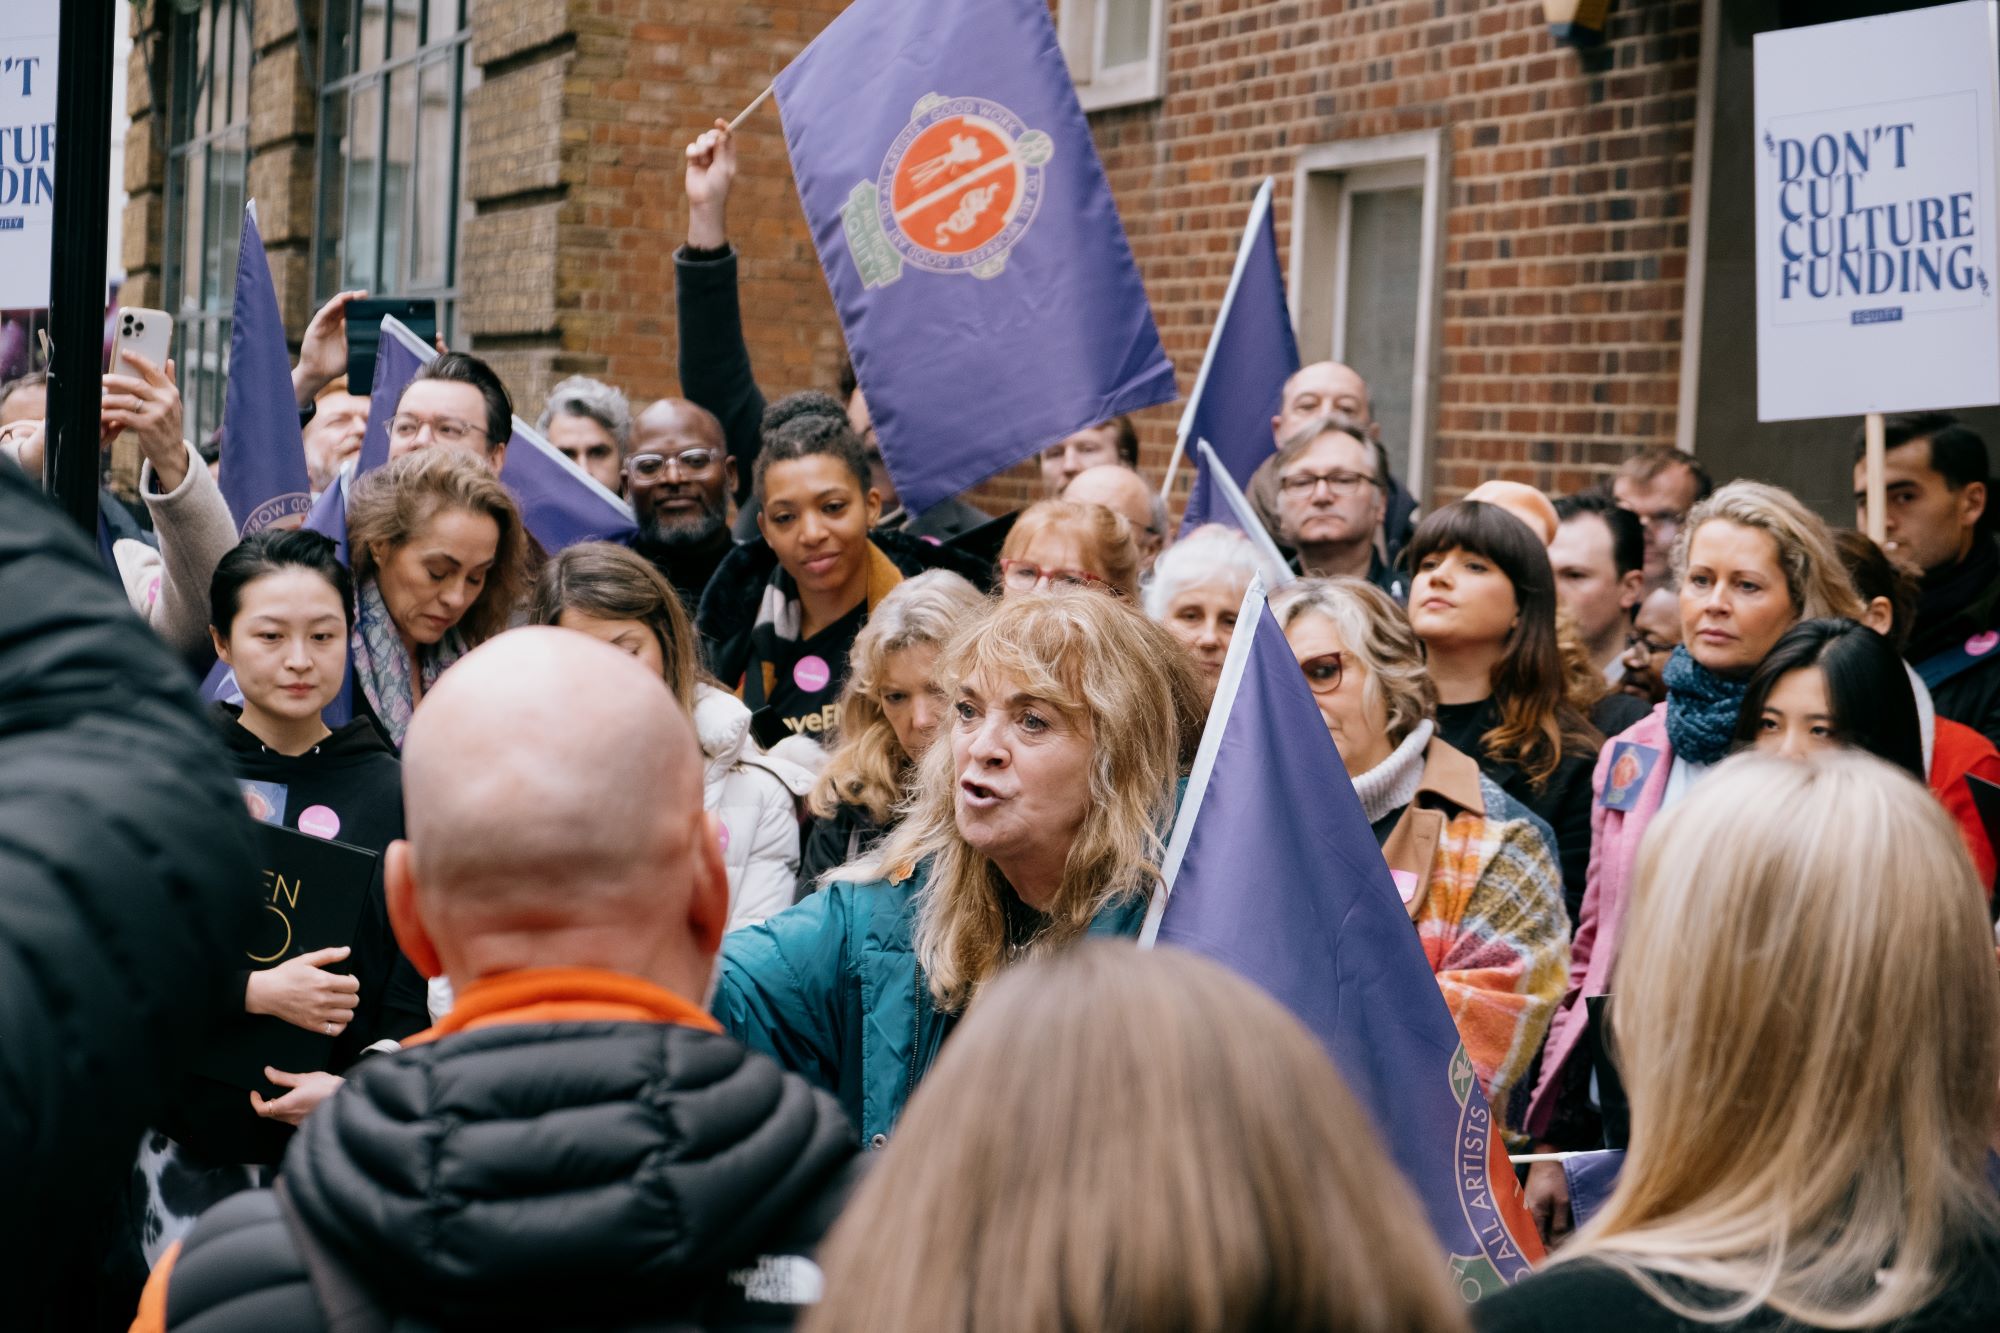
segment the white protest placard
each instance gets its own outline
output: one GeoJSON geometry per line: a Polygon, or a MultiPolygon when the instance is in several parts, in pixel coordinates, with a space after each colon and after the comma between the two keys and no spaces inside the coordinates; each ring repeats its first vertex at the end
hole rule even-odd
{"type": "Polygon", "coordinates": [[[1771,421],[2000,403],[2000,263],[1996,263],[1996,233],[2000,233],[2000,116],[1996,96],[1996,16],[1995,0],[1969,0],[1920,10],[1758,34],[1755,38],[1756,227],[1759,421],[1771,421]]]}
{"type": "Polygon", "coordinates": [[[41,309],[49,304],[53,229],[58,11],[56,4],[0,4],[0,309],[41,309]]]}

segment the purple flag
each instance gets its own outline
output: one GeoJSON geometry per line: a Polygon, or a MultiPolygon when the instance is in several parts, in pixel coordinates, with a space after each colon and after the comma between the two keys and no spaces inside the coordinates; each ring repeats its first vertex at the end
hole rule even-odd
{"type": "Polygon", "coordinates": [[[1244,603],[1167,855],[1164,890],[1156,894],[1141,940],[1176,944],[1227,965],[1280,1000],[1316,1034],[1363,1105],[1428,1213],[1462,1291],[1470,1298],[1517,1280],[1542,1253],[1488,1104],[1348,775],[1281,629],[1254,583],[1244,603]],[[1299,818],[1299,793],[1312,793],[1313,817],[1299,818]]]}
{"type": "Polygon", "coordinates": [[[1079,429],[1176,397],[1175,381],[1044,0],[855,0],[774,81],[795,178],[886,462],[906,507],[919,513],[1079,429]]]}
{"type": "Polygon", "coordinates": [[[254,200],[245,205],[235,282],[223,425],[223,441],[218,482],[242,537],[273,526],[298,526],[313,501],[286,338],[256,217],[254,200]]]}
{"type": "Polygon", "coordinates": [[[388,462],[390,447],[390,425],[404,391],[420,371],[436,359],[438,354],[433,346],[425,342],[392,316],[385,316],[382,321],[367,424],[355,468],[356,476],[388,462]]]}
{"type": "Polygon", "coordinates": [[[1217,523],[1240,531],[1256,546],[1268,569],[1276,571],[1280,582],[1290,582],[1293,576],[1282,553],[1250,503],[1206,439],[1196,438],[1196,478],[1181,531],[1183,535],[1206,523],[1217,523]]]}
{"type": "MultiPolygon", "coordinates": [[[[1247,487],[1256,468],[1275,451],[1270,424],[1281,408],[1284,382],[1299,368],[1299,356],[1288,310],[1271,206],[1274,182],[1267,177],[1254,200],[1224,301],[1177,434],[1183,445],[1206,438],[1239,487],[1247,487]]],[[[1215,502],[1198,470],[1181,531],[1185,533],[1203,521],[1222,521],[1210,511],[1215,502]]]]}
{"type": "Polygon", "coordinates": [[[1561,1162],[1568,1188],[1572,1226],[1580,1228],[1599,1212],[1615,1188],[1625,1157],[1623,1149],[1570,1153],[1561,1162]]]}

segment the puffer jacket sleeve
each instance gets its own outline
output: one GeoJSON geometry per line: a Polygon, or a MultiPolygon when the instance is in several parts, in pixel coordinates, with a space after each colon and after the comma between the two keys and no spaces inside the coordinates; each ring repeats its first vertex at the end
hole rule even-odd
{"type": "Polygon", "coordinates": [[[734,930],[764,921],[789,907],[793,903],[800,862],[800,839],[795,800],[790,790],[773,775],[753,764],[740,764],[729,780],[743,786],[755,802],[751,841],[732,892],[728,928],[734,930]]]}
{"type": "Polygon", "coordinates": [[[1497,821],[1462,815],[1459,823],[1483,826],[1483,836],[1461,840],[1448,835],[1449,848],[1440,847],[1439,858],[1448,871],[1474,877],[1469,892],[1430,892],[1418,924],[1419,933],[1466,1050],[1493,1107],[1511,1129],[1517,1129],[1521,1117],[1506,1115],[1513,1092],[1541,1045],[1568,974],[1568,927],[1560,874],[1550,850],[1533,826],[1522,820],[1497,821]]]}
{"type": "Polygon", "coordinates": [[[761,923],[729,934],[724,941],[718,987],[710,1008],[715,1018],[738,1040],[831,1091],[838,1092],[850,1000],[855,993],[848,953],[852,901],[848,886],[838,886],[815,895],[761,923]]]}
{"type": "Polygon", "coordinates": [[[202,653],[208,644],[209,584],[222,557],[237,543],[237,528],[226,503],[204,460],[188,445],[188,474],[173,492],[158,495],[150,462],[142,466],[140,489],[160,542],[161,579],[157,596],[141,612],[174,652],[185,658],[202,653]]]}
{"type": "Polygon", "coordinates": [[[91,1208],[128,1168],[139,1134],[163,1109],[182,1062],[204,1030],[231,1007],[230,987],[256,908],[252,824],[184,670],[132,612],[89,541],[47,503],[14,465],[0,461],[0,887],[0,1174],[14,1198],[37,1201],[0,1224],[0,1244],[30,1265],[36,1251],[74,1242],[78,1210],[91,1208]]]}

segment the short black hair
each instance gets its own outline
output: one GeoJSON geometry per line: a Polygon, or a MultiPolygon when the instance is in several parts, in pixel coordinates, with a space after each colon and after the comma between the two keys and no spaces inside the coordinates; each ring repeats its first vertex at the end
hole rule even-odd
{"type": "Polygon", "coordinates": [[[843,349],[837,374],[838,396],[843,403],[849,402],[859,387],[858,380],[850,355],[843,349]]]}
{"type": "Polygon", "coordinates": [[[267,529],[245,538],[220,558],[210,582],[211,627],[226,638],[239,611],[244,587],[257,579],[292,567],[320,574],[338,594],[344,618],[351,627],[353,599],[352,577],[347,566],[340,561],[334,540],[322,534],[302,529],[267,529]]]}
{"type": "Polygon", "coordinates": [[[873,482],[866,448],[849,423],[844,406],[831,395],[817,391],[803,391],[781,399],[767,407],[761,425],[761,445],[754,468],[755,489],[760,503],[763,499],[766,478],[770,465],[816,455],[829,456],[843,463],[854,476],[860,493],[865,496],[873,482]]]}
{"type": "MultiPolygon", "coordinates": [[[[1958,491],[1973,482],[1989,481],[1990,460],[1983,439],[1950,413],[1931,411],[1886,416],[1884,423],[1885,452],[1925,438],[1930,441],[1930,467],[1943,477],[1949,490],[1958,491]]],[[[1865,426],[1858,429],[1853,442],[1853,460],[1859,463],[1865,456],[1865,426]]]]}
{"type": "Polygon", "coordinates": [[[1865,534],[1848,528],[1833,533],[1838,555],[1865,607],[1879,597],[1888,599],[1892,612],[1891,626],[1886,637],[1899,656],[1905,651],[1912,633],[1920,597],[1920,576],[1911,568],[1893,559],[1865,534]]]}
{"type": "Polygon", "coordinates": [[[1802,668],[1817,667],[1822,673],[1836,737],[1840,742],[1898,765],[1922,782],[1927,780],[1922,753],[1921,726],[1908,672],[1888,641],[1857,621],[1845,618],[1820,618],[1800,622],[1782,635],[1750,678],[1738,718],[1736,740],[1745,747],[1754,745],[1769,695],[1783,675],[1802,668]]]}
{"type": "Polygon", "coordinates": [[[1645,546],[1643,525],[1635,514],[1618,506],[1610,494],[1602,490],[1590,490],[1557,498],[1554,509],[1560,524],[1585,515],[1599,517],[1611,532],[1615,572],[1621,577],[1643,567],[1645,546]]]}
{"type": "Polygon", "coordinates": [[[479,391],[485,403],[488,452],[505,445],[511,437],[513,410],[510,396],[503,381],[487,362],[468,353],[454,351],[442,354],[417,374],[411,383],[429,380],[469,384],[479,391]]]}

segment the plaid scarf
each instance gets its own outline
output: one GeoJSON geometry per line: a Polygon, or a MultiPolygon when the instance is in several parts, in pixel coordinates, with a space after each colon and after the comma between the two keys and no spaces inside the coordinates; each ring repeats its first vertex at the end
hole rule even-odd
{"type": "MultiPolygon", "coordinates": [[[[368,579],[357,588],[355,621],[350,642],[354,674],[377,718],[389,733],[392,743],[401,748],[415,707],[416,694],[412,686],[412,663],[374,579],[368,579]]],[[[453,628],[430,651],[419,653],[422,687],[427,693],[442,673],[468,650],[462,635],[453,628]]]]}
{"type": "MultiPolygon", "coordinates": [[[[802,637],[803,612],[795,580],[780,566],[774,568],[766,584],[751,632],[751,659],[742,684],[741,698],[753,712],[766,706],[776,685],[776,665],[786,653],[786,645],[796,645],[802,637]]],[[[865,600],[869,612],[904,578],[901,572],[872,541],[867,548],[868,571],[865,600]]],[[[833,682],[836,687],[845,678],[845,663],[840,663],[833,682]]]]}

